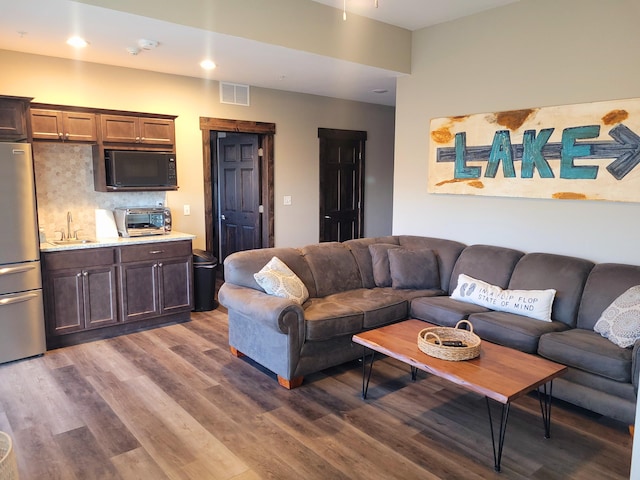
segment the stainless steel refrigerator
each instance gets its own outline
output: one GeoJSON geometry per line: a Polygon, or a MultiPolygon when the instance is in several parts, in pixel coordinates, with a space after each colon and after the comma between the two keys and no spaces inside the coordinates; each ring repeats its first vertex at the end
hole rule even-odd
{"type": "Polygon", "coordinates": [[[32,153],[30,144],[22,143],[0,143],[0,363],[11,361],[41,354],[46,350],[40,259],[32,153]]]}

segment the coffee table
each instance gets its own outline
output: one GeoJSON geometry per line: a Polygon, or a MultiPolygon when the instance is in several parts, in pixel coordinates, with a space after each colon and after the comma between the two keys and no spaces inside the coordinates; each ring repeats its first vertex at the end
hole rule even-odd
{"type": "Polygon", "coordinates": [[[417,370],[421,370],[450,381],[467,389],[485,396],[490,424],[495,470],[500,471],[502,454],[510,406],[513,401],[535,389],[538,393],[545,432],[545,439],[550,437],[552,380],[567,371],[566,366],[552,362],[543,358],[485,341],[481,344],[480,356],[472,360],[460,361],[449,361],[436,358],[423,353],[418,347],[417,338],[422,329],[435,326],[420,320],[412,319],[357,334],[353,336],[353,342],[364,346],[363,360],[362,398],[366,398],[376,351],[410,365],[412,381],[416,379],[417,370]],[[490,399],[502,404],[498,438],[495,439],[493,421],[491,416],[490,399]],[[372,351],[367,373],[367,351],[372,351]]]}

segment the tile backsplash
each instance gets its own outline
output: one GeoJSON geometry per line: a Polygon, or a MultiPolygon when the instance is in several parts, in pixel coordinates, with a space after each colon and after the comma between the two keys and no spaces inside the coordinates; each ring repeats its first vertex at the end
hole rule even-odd
{"type": "Polygon", "coordinates": [[[96,208],[112,210],[117,207],[126,206],[156,206],[166,204],[166,192],[98,192],[94,191],[92,149],[90,145],[66,143],[34,142],[33,146],[39,227],[44,230],[48,239],[58,238],[60,234],[55,231],[67,231],[67,212],[71,212],[73,220],[72,231],[79,230],[79,238],[96,237],[95,212],[96,208]]]}

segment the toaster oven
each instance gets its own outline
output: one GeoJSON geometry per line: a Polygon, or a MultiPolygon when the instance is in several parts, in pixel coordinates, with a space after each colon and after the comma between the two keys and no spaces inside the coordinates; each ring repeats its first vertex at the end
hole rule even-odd
{"type": "Polygon", "coordinates": [[[161,207],[122,207],[114,209],[114,216],[117,229],[120,236],[124,238],[153,235],[163,235],[171,232],[171,213],[169,208],[161,207]]]}

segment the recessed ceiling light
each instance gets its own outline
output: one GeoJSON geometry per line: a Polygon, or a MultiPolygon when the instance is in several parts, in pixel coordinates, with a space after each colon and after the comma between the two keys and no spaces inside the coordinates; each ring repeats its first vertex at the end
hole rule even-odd
{"type": "Polygon", "coordinates": [[[216,64],[213,61],[209,60],[204,60],[200,62],[201,69],[202,68],[206,70],[212,70],[216,68],[216,64]]]}
{"type": "Polygon", "coordinates": [[[74,36],[69,38],[66,43],[71,46],[75,47],[76,48],[83,48],[87,46],[88,42],[82,38],[78,36],[74,36]]]}

